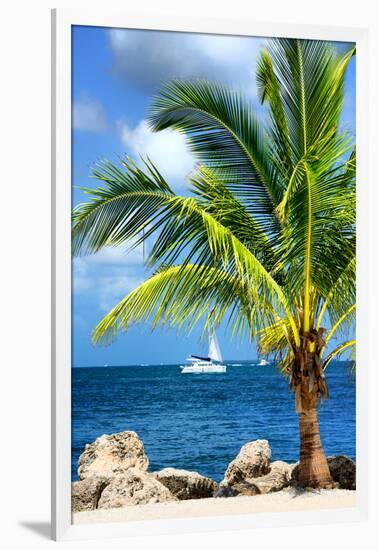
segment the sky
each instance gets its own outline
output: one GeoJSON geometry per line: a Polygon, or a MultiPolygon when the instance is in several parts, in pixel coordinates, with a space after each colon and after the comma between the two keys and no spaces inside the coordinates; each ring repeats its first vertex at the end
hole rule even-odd
{"type": "MultiPolygon", "coordinates": [[[[151,99],[163,82],[172,78],[204,78],[228,84],[241,91],[250,99],[258,116],[263,120],[266,115],[265,109],[259,105],[254,77],[258,52],[266,40],[261,38],[74,26],[72,33],[72,135],[73,139],[72,196],[73,206],[88,199],[79,187],[94,187],[97,183],[89,176],[95,163],[105,159],[115,162],[126,154],[138,161],[139,155],[149,155],[176,193],[187,194],[186,178],[197,161],[188,150],[183,135],[168,130],[153,134],[146,124],[146,115],[151,99]]],[[[96,324],[128,293],[146,278],[141,249],[129,252],[121,248],[107,248],[94,255],[73,259],[73,300],[72,323],[73,345],[73,366],[119,365],[149,363],[181,363],[191,353],[207,353],[207,343],[200,339],[201,325],[189,337],[167,328],[156,329],[153,333],[148,323],[133,327],[108,346],[92,346],[91,333],[96,324]]],[[[230,338],[225,326],[220,326],[218,337],[224,358],[243,360],[256,358],[255,345],[230,338]]],[[[347,72],[345,102],[340,125],[351,132],[355,133],[355,58],[353,58],[347,72]]],[[[339,50],[347,45],[337,44],[339,50]]]]}

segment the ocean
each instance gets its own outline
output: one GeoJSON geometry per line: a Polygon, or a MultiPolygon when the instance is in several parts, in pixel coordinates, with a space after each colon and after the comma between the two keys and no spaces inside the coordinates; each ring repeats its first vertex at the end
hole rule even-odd
{"type": "MultiPolygon", "coordinates": [[[[256,439],[268,439],[272,450],[272,460],[297,461],[299,454],[298,418],[295,412],[293,394],[289,392],[287,380],[272,366],[257,366],[254,362],[229,361],[226,374],[181,374],[179,365],[152,365],[116,367],[89,367],[72,369],[72,478],[77,480],[77,461],[85,446],[101,435],[130,430],[137,432],[143,442],[150,462],[149,471],[155,471],[165,467],[172,467],[193,470],[220,482],[229,463],[236,455],[243,444],[256,439]]],[[[327,370],[330,398],[320,405],[319,417],[322,442],[327,455],[346,454],[355,460],[355,377],[348,362],[333,362],[327,370]]]]}

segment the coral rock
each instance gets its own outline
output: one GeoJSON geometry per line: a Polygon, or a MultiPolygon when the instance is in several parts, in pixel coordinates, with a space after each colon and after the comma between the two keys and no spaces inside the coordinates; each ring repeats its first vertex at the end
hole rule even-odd
{"type": "Polygon", "coordinates": [[[86,445],[84,452],[80,455],[78,463],[78,474],[80,481],[95,475],[100,476],[109,477],[126,472],[130,468],[136,467],[141,470],[147,470],[148,464],[148,459],[145,453],[143,444],[136,433],[130,431],[107,435],[103,435],[90,444],[86,445]]]}
{"type": "Polygon", "coordinates": [[[212,497],[218,486],[216,482],[195,472],[171,468],[167,468],[154,473],[154,477],[170,490],[171,493],[180,500],[196,499],[203,498],[208,498],[212,497]]]}
{"type": "Polygon", "coordinates": [[[327,457],[327,460],[332,478],[338,485],[342,489],[356,490],[356,465],[353,460],[346,456],[341,455],[339,456],[335,456],[327,457]]]}
{"type": "Polygon", "coordinates": [[[96,510],[96,508],[102,492],[109,482],[108,478],[94,476],[90,478],[72,483],[72,512],[96,510]]]}
{"type": "Polygon", "coordinates": [[[177,500],[166,487],[151,475],[134,468],[130,468],[124,474],[119,474],[112,478],[102,493],[98,503],[98,509],[118,508],[136,505],[172,501],[177,500]]]}
{"type": "Polygon", "coordinates": [[[271,450],[267,440],[257,440],[246,444],[241,448],[239,453],[233,461],[229,465],[224,476],[223,484],[231,486],[249,479],[262,476],[268,474],[270,468],[271,450]]]}

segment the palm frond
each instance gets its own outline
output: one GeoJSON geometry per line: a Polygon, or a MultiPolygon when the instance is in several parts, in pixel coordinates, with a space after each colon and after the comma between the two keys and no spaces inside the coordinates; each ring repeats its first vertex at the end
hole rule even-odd
{"type": "Polygon", "coordinates": [[[272,274],[277,274],[280,267],[280,258],[276,251],[280,243],[270,235],[265,233],[256,219],[251,216],[246,208],[218,177],[212,170],[202,164],[189,180],[192,185],[193,191],[209,213],[224,226],[228,228],[259,260],[264,266],[266,270],[272,274]]]}
{"type": "MultiPolygon", "coordinates": [[[[107,185],[94,191],[94,199],[89,203],[79,206],[74,212],[73,238],[75,251],[98,251],[102,246],[120,244],[138,235],[145,227],[145,232],[135,242],[135,247],[155,232],[157,237],[148,257],[148,265],[171,264],[180,259],[184,266],[194,259],[205,266],[218,266],[230,273],[235,274],[249,288],[257,288],[271,308],[283,308],[290,319],[290,299],[271,274],[249,248],[207,210],[205,204],[193,197],[181,197],[173,194],[166,185],[147,176],[140,168],[127,164],[127,178],[120,177],[118,173],[113,178],[106,181],[107,185]],[[144,186],[147,181],[147,190],[142,191],[139,186],[144,186]]],[[[106,172],[117,173],[108,162],[105,166],[106,172]]],[[[291,316],[294,338],[298,338],[294,321],[291,316]]],[[[103,172],[98,171],[100,178],[103,172]]]]}
{"type": "Polygon", "coordinates": [[[263,48],[257,63],[257,73],[256,78],[260,101],[262,104],[268,102],[270,109],[274,152],[273,159],[280,170],[283,177],[292,172],[293,168],[292,153],[292,147],[287,118],[285,113],[280,84],[275,71],[272,58],[268,50],[263,48]]]}
{"type": "Polygon", "coordinates": [[[150,160],[144,160],[145,171],[138,167],[131,159],[121,160],[122,169],[108,161],[104,161],[96,166],[92,174],[95,179],[105,184],[94,189],[82,189],[90,196],[90,200],[77,206],[73,212],[72,239],[72,251],[74,255],[93,253],[97,252],[105,246],[117,246],[131,240],[149,225],[159,211],[174,194],[164,179],[150,160]]]}
{"type": "Polygon", "coordinates": [[[337,357],[339,357],[347,351],[354,353],[354,352],[356,345],[356,341],[357,340],[354,339],[344,342],[336,347],[327,357],[323,363],[323,369],[325,370],[331,361],[337,357]]]}
{"type": "MultiPolygon", "coordinates": [[[[325,338],[325,345],[326,347],[329,342],[335,335],[342,334],[347,335],[350,331],[351,326],[355,327],[354,326],[356,309],[356,304],[352,304],[345,312],[333,325],[328,332],[327,336],[325,338]]],[[[320,354],[321,357],[324,353],[325,346],[320,354]]]]}
{"type": "Polygon", "coordinates": [[[344,81],[345,72],[349,61],[355,52],[354,47],[344,55],[337,54],[335,49],[327,42],[314,40],[275,39],[271,41],[269,50],[277,77],[280,83],[281,94],[288,123],[290,139],[293,150],[293,162],[298,162],[306,153],[309,146],[330,133],[337,131],[343,101],[344,81]]]}
{"type": "MultiPolygon", "coordinates": [[[[153,275],[124,298],[97,326],[93,334],[94,343],[101,341],[108,342],[115,338],[118,331],[126,330],[134,323],[150,320],[154,329],[159,325],[168,325],[187,332],[191,331],[202,318],[204,322],[204,331],[217,327],[224,317],[228,316],[233,332],[247,333],[250,338],[255,325],[253,306],[255,301],[260,302],[259,294],[243,286],[239,278],[233,277],[219,269],[200,265],[188,264],[161,268],[153,275]]],[[[263,301],[258,308],[264,307],[263,301]]]]}
{"type": "Polygon", "coordinates": [[[284,263],[291,266],[291,282],[298,293],[301,288],[306,288],[307,297],[311,285],[322,296],[326,295],[334,280],[349,261],[355,247],[352,214],[348,211],[350,207],[351,194],[345,183],[344,164],[337,166],[337,161],[341,159],[348,148],[348,139],[341,137],[335,142],[321,143],[318,148],[310,147],[308,152],[295,168],[287,189],[279,208],[280,216],[285,220],[284,239],[284,263]]]}
{"type": "Polygon", "coordinates": [[[290,372],[290,371],[294,357],[293,344],[290,334],[290,324],[286,318],[277,318],[273,324],[266,326],[260,330],[257,336],[257,347],[259,354],[270,357],[275,362],[278,369],[282,372],[290,372]]]}
{"type": "Polygon", "coordinates": [[[347,310],[355,304],[356,296],[356,287],[355,283],[356,277],[356,257],[353,253],[349,261],[334,280],[328,291],[328,293],[322,302],[322,305],[317,318],[317,330],[319,330],[326,312],[332,324],[337,323],[339,318],[344,315],[347,310]]]}
{"type": "Polygon", "coordinates": [[[168,83],[153,100],[148,120],[156,132],[170,127],[186,134],[191,149],[200,162],[211,168],[235,195],[243,201],[251,214],[260,220],[270,232],[279,232],[279,223],[275,215],[275,208],[280,199],[280,191],[269,156],[267,144],[270,140],[253,114],[251,106],[241,95],[218,84],[202,80],[188,82],[177,80],[168,83]]]}

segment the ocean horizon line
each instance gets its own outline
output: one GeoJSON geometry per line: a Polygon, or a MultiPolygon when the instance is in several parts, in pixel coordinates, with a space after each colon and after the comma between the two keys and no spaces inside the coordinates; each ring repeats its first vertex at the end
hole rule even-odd
{"type": "MultiPolygon", "coordinates": [[[[181,361],[165,363],[166,362],[141,363],[115,364],[84,365],[73,365],[72,368],[113,368],[132,367],[155,366],[176,366],[182,363],[186,363],[182,359],[181,361]]],[[[240,364],[255,362],[259,362],[259,358],[255,358],[251,359],[226,359],[222,362],[231,366],[237,366],[240,364]],[[231,364],[234,363],[234,365],[231,364]]]]}
{"type": "MultiPolygon", "coordinates": [[[[75,369],[104,368],[115,368],[138,367],[158,367],[165,366],[163,367],[177,366],[181,364],[185,363],[185,361],[178,361],[167,363],[163,362],[145,363],[112,364],[86,365],[74,365],[70,368],[75,369]]],[[[243,366],[247,364],[253,363],[257,363],[261,360],[258,358],[254,358],[250,359],[226,359],[222,362],[228,366],[243,366]]],[[[333,359],[331,363],[353,363],[349,360],[341,360],[333,359]]],[[[274,365],[275,361],[270,359],[269,365],[261,365],[264,366],[270,366],[274,365]]]]}

